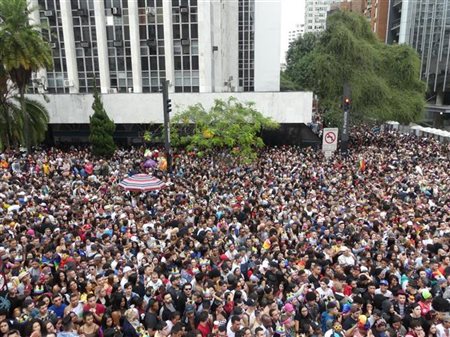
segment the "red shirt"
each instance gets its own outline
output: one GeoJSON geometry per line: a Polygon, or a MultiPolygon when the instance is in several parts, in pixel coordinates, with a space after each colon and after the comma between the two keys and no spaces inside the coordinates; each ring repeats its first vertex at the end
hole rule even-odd
{"type": "MultiPolygon", "coordinates": [[[[104,314],[106,310],[104,305],[100,303],[96,303],[95,312],[96,315],[100,316],[104,314]]],[[[83,312],[90,312],[91,310],[91,306],[90,308],[89,304],[85,304],[83,307],[83,312]]],[[[94,320],[97,321],[95,318],[94,316],[94,320]]],[[[98,323],[100,323],[99,321],[98,323]]]]}
{"type": "Polygon", "coordinates": [[[199,323],[197,327],[197,329],[201,332],[202,336],[203,337],[207,337],[211,332],[210,325],[206,323],[204,326],[202,323],[199,323]]]}

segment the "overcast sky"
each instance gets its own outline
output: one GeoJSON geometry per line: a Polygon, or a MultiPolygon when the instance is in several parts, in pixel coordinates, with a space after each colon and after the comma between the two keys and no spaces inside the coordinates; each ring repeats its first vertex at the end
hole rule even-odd
{"type": "Polygon", "coordinates": [[[304,23],[304,0],[281,0],[282,9],[281,7],[282,14],[281,23],[281,49],[280,62],[284,62],[286,52],[288,48],[288,32],[294,28],[295,24],[304,23]]]}

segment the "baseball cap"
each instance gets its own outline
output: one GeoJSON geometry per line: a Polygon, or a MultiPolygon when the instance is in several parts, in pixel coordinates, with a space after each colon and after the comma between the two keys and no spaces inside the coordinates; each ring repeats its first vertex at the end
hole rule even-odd
{"type": "Polygon", "coordinates": [[[290,313],[294,312],[295,310],[294,306],[290,303],[286,303],[284,306],[284,308],[285,312],[290,313]]]}
{"type": "Polygon", "coordinates": [[[191,304],[190,304],[186,306],[185,311],[186,313],[190,313],[195,312],[195,306],[191,304]]]}
{"type": "Polygon", "coordinates": [[[429,290],[423,290],[422,292],[422,296],[425,300],[433,298],[432,297],[432,295],[429,290]]]}
{"type": "Polygon", "coordinates": [[[381,280],[380,283],[380,285],[383,285],[388,286],[388,281],[386,280],[381,280]]]}

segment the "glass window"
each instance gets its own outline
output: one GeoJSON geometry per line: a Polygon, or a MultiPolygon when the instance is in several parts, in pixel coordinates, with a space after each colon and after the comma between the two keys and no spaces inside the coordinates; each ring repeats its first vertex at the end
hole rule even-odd
{"type": "Polygon", "coordinates": [[[198,28],[196,24],[192,25],[191,26],[191,37],[194,39],[198,38],[198,28]]]}
{"type": "Polygon", "coordinates": [[[175,56],[174,59],[174,69],[179,70],[183,69],[181,67],[181,57],[179,56],[175,56]]]}
{"type": "Polygon", "coordinates": [[[183,59],[183,69],[190,69],[190,57],[188,56],[184,56],[183,59]]]}
{"type": "Polygon", "coordinates": [[[82,40],[81,29],[80,27],[74,27],[74,36],[75,42],[80,42],[82,40]]]}
{"type": "Polygon", "coordinates": [[[147,57],[142,57],[141,60],[141,67],[143,71],[148,71],[149,69],[149,61],[147,57]]]}
{"type": "Polygon", "coordinates": [[[181,35],[180,34],[180,25],[173,25],[173,38],[175,39],[179,39],[181,35]]]}
{"type": "Polygon", "coordinates": [[[122,58],[118,58],[117,61],[117,70],[119,71],[123,71],[125,70],[125,66],[124,59],[122,58]]]}
{"type": "Polygon", "coordinates": [[[157,57],[150,57],[150,68],[153,69],[158,69],[157,61],[157,57]]]}
{"type": "Polygon", "coordinates": [[[84,64],[83,59],[77,59],[77,68],[79,72],[83,72],[85,70],[84,68],[84,64]]]}
{"type": "Polygon", "coordinates": [[[157,25],[157,34],[158,32],[157,37],[159,39],[163,39],[164,37],[164,29],[163,25],[157,25]]]}
{"type": "Polygon", "coordinates": [[[146,26],[142,25],[140,25],[139,28],[139,35],[141,40],[146,40],[147,38],[147,33],[146,35],[147,31],[146,26]]]}
{"type": "Polygon", "coordinates": [[[155,27],[153,26],[148,26],[148,38],[150,39],[154,39],[156,38],[156,34],[155,27]]]}
{"type": "Polygon", "coordinates": [[[182,38],[185,39],[189,39],[189,24],[183,24],[182,27],[182,38]]]}
{"type": "Polygon", "coordinates": [[[192,59],[192,69],[194,70],[198,70],[199,68],[199,61],[198,56],[193,56],[192,59]]]}
{"type": "MultiPolygon", "coordinates": [[[[116,71],[116,59],[112,57],[110,57],[109,60],[109,67],[111,71],[116,71]]],[[[111,76],[113,75],[112,73],[111,76]]],[[[115,73],[114,74],[115,76],[115,73]]]]}

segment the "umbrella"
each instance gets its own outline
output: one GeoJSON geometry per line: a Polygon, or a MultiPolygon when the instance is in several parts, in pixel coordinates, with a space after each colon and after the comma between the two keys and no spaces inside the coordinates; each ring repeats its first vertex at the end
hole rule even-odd
{"type": "Polygon", "coordinates": [[[127,191],[145,192],[159,190],[166,187],[165,183],[157,178],[150,176],[146,174],[136,174],[132,176],[127,178],[126,178],[118,184],[127,191]]]}
{"type": "Polygon", "coordinates": [[[155,168],[157,166],[157,162],[151,159],[149,159],[145,161],[143,166],[145,167],[143,168],[155,168]]]}

